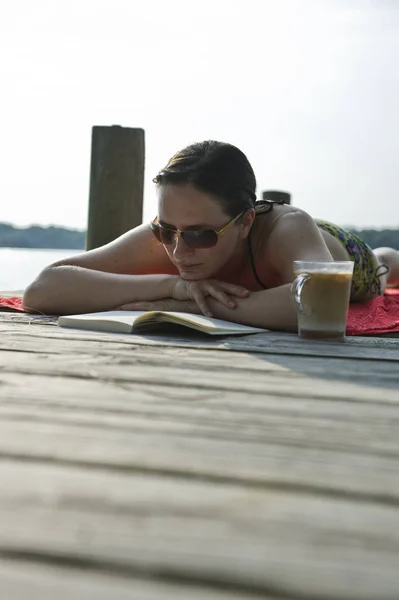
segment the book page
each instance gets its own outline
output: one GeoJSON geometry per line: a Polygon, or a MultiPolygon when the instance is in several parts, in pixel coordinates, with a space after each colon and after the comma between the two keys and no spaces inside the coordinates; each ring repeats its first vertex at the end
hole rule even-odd
{"type": "MultiPolygon", "coordinates": [[[[162,320],[195,326],[195,328],[208,333],[216,332],[221,333],[250,333],[267,331],[266,329],[249,326],[233,322],[207,317],[203,315],[190,313],[160,311],[155,318],[158,321],[162,320]]],[[[144,319],[147,320],[147,315],[144,319]]]]}
{"type": "Polygon", "coordinates": [[[153,326],[157,323],[172,323],[185,326],[212,335],[221,335],[254,333],[268,331],[265,329],[252,327],[236,323],[203,316],[198,314],[166,311],[105,311],[101,312],[64,316],[59,317],[58,326],[98,330],[114,332],[130,333],[142,329],[147,326],[153,326]]]}
{"type": "Polygon", "coordinates": [[[102,311],[104,312],[87,313],[72,315],[60,316],[58,320],[58,325],[65,327],[73,327],[85,329],[96,329],[107,331],[131,332],[132,329],[135,322],[141,315],[145,314],[145,311],[102,311]]]}

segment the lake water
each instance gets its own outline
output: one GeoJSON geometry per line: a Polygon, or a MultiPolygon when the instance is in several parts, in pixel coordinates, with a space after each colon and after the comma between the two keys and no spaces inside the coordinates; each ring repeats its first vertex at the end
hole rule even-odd
{"type": "Polygon", "coordinates": [[[15,248],[0,248],[0,292],[18,290],[23,290],[38,274],[44,267],[56,261],[83,251],[81,250],[27,249],[15,248]]]}

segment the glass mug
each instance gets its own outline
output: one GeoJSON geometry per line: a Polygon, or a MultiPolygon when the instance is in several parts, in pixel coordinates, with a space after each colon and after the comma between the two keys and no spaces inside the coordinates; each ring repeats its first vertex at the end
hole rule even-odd
{"type": "Polygon", "coordinates": [[[291,290],[296,304],[298,320],[298,333],[301,338],[312,339],[322,339],[341,340],[345,337],[354,263],[350,261],[335,262],[317,261],[294,261],[293,270],[296,277],[292,285],[291,290]]]}

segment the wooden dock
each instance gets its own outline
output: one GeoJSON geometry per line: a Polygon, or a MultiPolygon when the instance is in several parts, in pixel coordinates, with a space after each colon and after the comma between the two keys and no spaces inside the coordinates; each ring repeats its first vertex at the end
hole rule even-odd
{"type": "Polygon", "coordinates": [[[297,600],[399,600],[399,339],[351,338],[344,343],[302,342],[296,335],[271,333],[224,340],[186,333],[166,338],[160,335],[139,336],[60,330],[53,319],[0,312],[0,477],[0,600],[206,600],[243,600],[249,598],[297,600]]]}

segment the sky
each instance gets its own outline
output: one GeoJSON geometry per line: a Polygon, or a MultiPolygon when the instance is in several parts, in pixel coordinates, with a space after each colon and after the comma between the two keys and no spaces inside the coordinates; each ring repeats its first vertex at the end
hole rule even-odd
{"type": "Polygon", "coordinates": [[[399,227],[399,0],[167,0],[0,0],[0,130],[0,220],[24,227],[33,223],[85,229],[87,225],[92,125],[116,125],[144,128],[146,149],[144,221],[156,215],[156,196],[152,179],[176,151],[193,142],[211,138],[237,145],[248,157],[256,173],[259,198],[265,189],[281,189],[292,193],[292,203],[316,217],[360,228],[399,227]]]}

